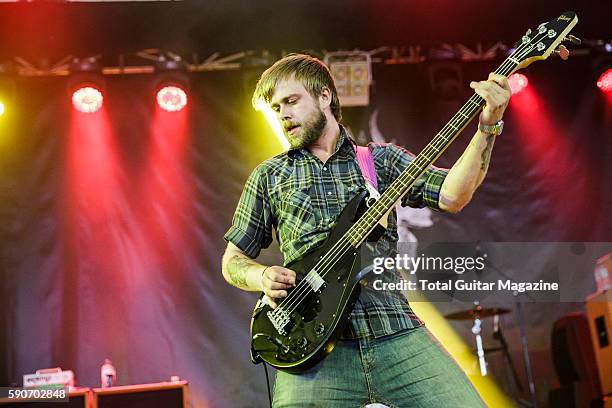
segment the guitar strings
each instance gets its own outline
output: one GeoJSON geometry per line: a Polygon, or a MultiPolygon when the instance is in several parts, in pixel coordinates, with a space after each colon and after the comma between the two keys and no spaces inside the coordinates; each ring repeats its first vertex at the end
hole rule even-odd
{"type": "MultiPolygon", "coordinates": [[[[288,297],[279,302],[278,307],[271,313],[276,314],[284,312],[290,315],[308,295],[308,290],[313,288],[308,283],[308,276],[314,271],[321,270],[320,277],[323,278],[346,253],[347,250],[351,248],[355,249],[345,238],[347,235],[350,240],[356,232],[364,233],[371,229],[376,225],[377,221],[369,228],[365,227],[360,224],[362,220],[358,220],[340,239],[317,263],[306,276],[289,295],[288,297]]],[[[456,131],[456,127],[452,126],[456,118],[456,113],[451,119],[441,130],[438,134],[440,140],[435,140],[431,143],[421,152],[415,157],[414,162],[426,157],[433,151],[439,153],[439,149],[450,141],[448,138],[453,136],[455,131],[448,135],[443,134],[449,130],[448,127],[456,131]]],[[[506,75],[519,65],[511,59],[516,56],[520,58],[533,49],[532,43],[539,41],[535,36],[529,43],[521,44],[500,66],[495,72],[506,75]],[[510,70],[504,73],[506,69],[510,70]]],[[[462,112],[467,105],[470,104],[479,109],[482,101],[478,101],[481,97],[474,93],[457,113],[466,117],[462,112]],[[471,100],[476,96],[476,101],[471,100]]],[[[364,223],[371,223],[377,219],[382,213],[378,213],[373,207],[372,213],[377,213],[376,218],[369,210],[363,218],[364,223]]],[[[407,171],[400,174],[400,179],[410,176],[416,181],[416,176],[407,171]]],[[[399,192],[394,187],[387,189],[396,194],[405,189],[404,185],[399,192]]],[[[385,195],[384,193],[374,206],[383,201],[385,195]]],[[[403,179],[400,184],[405,184],[403,179]]],[[[421,173],[427,170],[425,168],[421,173]]]]}

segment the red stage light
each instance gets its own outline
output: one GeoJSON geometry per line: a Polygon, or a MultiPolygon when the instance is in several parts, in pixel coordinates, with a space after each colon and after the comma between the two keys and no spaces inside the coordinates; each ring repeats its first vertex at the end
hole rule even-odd
{"type": "Polygon", "coordinates": [[[103,103],[103,97],[101,91],[91,86],[84,86],[86,87],[81,87],[75,91],[72,96],[72,102],[75,109],[80,112],[85,113],[93,113],[98,111],[102,107],[103,103]]]}
{"type": "Polygon", "coordinates": [[[165,86],[158,91],[156,99],[159,106],[163,109],[169,112],[176,112],[182,110],[187,104],[187,95],[185,91],[181,88],[176,86],[165,86]]]}
{"type": "Polygon", "coordinates": [[[509,85],[511,89],[513,95],[514,95],[520,92],[525,89],[528,85],[528,80],[526,76],[520,73],[513,73],[508,79],[509,85]]]}
{"type": "Polygon", "coordinates": [[[601,74],[596,83],[598,88],[604,92],[612,92],[612,68],[608,68],[606,71],[601,74]]]}

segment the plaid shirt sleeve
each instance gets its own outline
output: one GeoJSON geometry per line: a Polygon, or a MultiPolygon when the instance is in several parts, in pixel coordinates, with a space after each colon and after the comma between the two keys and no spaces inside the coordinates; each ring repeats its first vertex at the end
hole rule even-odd
{"type": "MultiPolygon", "coordinates": [[[[418,208],[422,208],[426,206],[431,209],[437,211],[442,211],[439,206],[440,190],[445,178],[448,173],[447,169],[438,168],[434,166],[430,166],[426,171],[415,183],[409,192],[402,199],[402,205],[418,208]]],[[[415,156],[407,150],[397,145],[390,144],[386,146],[388,151],[386,159],[388,172],[391,180],[395,180],[407,167],[411,163],[415,156]]]]}
{"type": "Polygon", "coordinates": [[[259,254],[262,248],[267,248],[272,241],[272,215],[267,188],[264,165],[259,165],[251,174],[247,180],[232,220],[232,225],[223,238],[227,241],[231,242],[252,258],[256,258],[259,254]]]}

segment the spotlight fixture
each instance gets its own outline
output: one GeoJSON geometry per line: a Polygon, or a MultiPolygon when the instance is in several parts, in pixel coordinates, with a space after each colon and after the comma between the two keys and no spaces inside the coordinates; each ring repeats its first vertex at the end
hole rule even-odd
{"type": "Polygon", "coordinates": [[[13,104],[15,100],[15,83],[10,79],[0,75],[0,116],[3,116],[6,112],[13,104]]]}
{"type": "Polygon", "coordinates": [[[140,57],[154,62],[156,77],[153,85],[155,101],[162,110],[169,112],[178,112],[182,110],[187,106],[188,100],[188,96],[189,80],[186,73],[188,69],[187,65],[179,55],[172,52],[155,49],[147,49],[136,53],[140,57]]]}
{"type": "Polygon", "coordinates": [[[183,109],[187,104],[187,95],[185,91],[182,87],[179,86],[169,85],[164,86],[157,92],[156,99],[159,106],[166,111],[171,112],[177,112],[183,109]]]}
{"type": "Polygon", "coordinates": [[[100,110],[103,104],[103,97],[102,93],[99,89],[92,85],[93,86],[82,86],[75,90],[72,95],[72,103],[74,108],[78,111],[84,113],[94,113],[100,110]]]}
{"type": "Polygon", "coordinates": [[[98,111],[102,108],[104,101],[104,81],[101,72],[100,66],[98,62],[99,56],[95,56],[82,59],[76,58],[72,61],[69,68],[70,74],[67,90],[73,106],[76,111],[83,113],[94,113],[98,111]]]}
{"type": "Polygon", "coordinates": [[[522,91],[527,87],[529,82],[527,77],[521,73],[515,73],[508,77],[508,82],[512,92],[512,95],[515,95],[522,91]]]}
{"type": "Polygon", "coordinates": [[[612,68],[608,68],[600,75],[596,82],[597,87],[602,91],[606,93],[612,93],[612,68]]]}

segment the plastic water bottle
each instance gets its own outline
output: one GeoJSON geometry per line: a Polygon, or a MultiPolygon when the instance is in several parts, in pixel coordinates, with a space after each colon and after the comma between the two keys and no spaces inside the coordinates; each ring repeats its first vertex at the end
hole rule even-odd
{"type": "Polygon", "coordinates": [[[101,388],[113,387],[116,383],[116,370],[112,363],[111,359],[106,358],[101,368],[101,388]]]}

